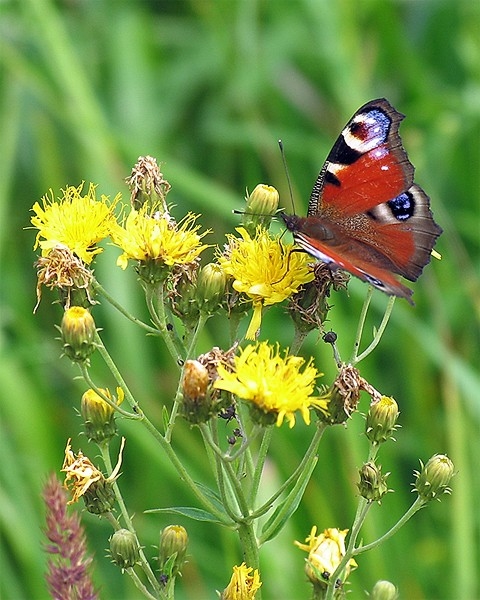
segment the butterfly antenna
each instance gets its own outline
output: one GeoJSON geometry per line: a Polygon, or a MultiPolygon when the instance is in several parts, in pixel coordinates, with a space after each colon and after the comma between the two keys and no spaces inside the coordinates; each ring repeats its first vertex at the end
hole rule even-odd
{"type": "Polygon", "coordinates": [[[279,138],[278,143],[281,154],[283,164],[286,176],[288,187],[292,207],[294,215],[296,213],[295,208],[292,188],[290,176],[287,164],[283,141],[279,138]]]}

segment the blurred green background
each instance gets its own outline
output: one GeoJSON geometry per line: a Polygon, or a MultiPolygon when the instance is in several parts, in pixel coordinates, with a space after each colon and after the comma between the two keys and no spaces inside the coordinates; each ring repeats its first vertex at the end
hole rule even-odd
{"type": "MultiPolygon", "coordinates": [[[[10,600],[45,598],[41,487],[48,474],[61,468],[66,438],[94,459],[97,450],[80,436],[79,399],[85,388],[67,359],[61,359],[54,324],[60,322],[61,310],[47,291],[35,316],[34,232],[28,229],[31,205],[49,190],[96,181],[99,193],[129,197],[124,180],[139,155],[155,155],[173,187],[169,197],[179,217],[189,210],[202,213],[202,225],[216,230],[209,243],[221,243],[239,220],[230,210],[242,207],[244,191],[262,181],[278,187],[286,211],[292,210],[276,140],[284,140],[298,214],[304,213],[313,182],[340,129],[360,104],[383,95],[408,117],[401,127],[402,136],[416,170],[416,180],[431,195],[433,211],[444,232],[437,245],[444,259],[432,263],[415,286],[415,308],[400,300],[379,348],[361,365],[362,373],[376,388],[398,400],[401,412],[397,441],[381,449],[380,460],[395,492],[372,510],[363,534],[367,544],[391,526],[415,499],[410,490],[414,469],[436,452],[448,453],[457,467],[452,496],[430,505],[384,546],[360,557],[358,570],[351,576],[352,598],[362,598],[379,578],[392,580],[407,599],[472,600],[480,597],[478,578],[480,416],[479,339],[479,153],[480,113],[479,47],[480,3],[476,1],[302,0],[240,1],[4,0],[0,4],[0,120],[1,360],[1,521],[0,596],[10,600]]],[[[189,563],[178,590],[178,599],[211,598],[228,583],[232,565],[242,562],[233,534],[213,526],[142,513],[145,509],[195,503],[155,445],[137,426],[120,421],[120,432],[128,437],[120,483],[148,555],[154,556],[160,528],[174,521],[186,526],[190,534],[189,563]]],[[[304,555],[291,542],[304,539],[312,526],[349,528],[355,510],[357,470],[367,455],[360,414],[355,415],[347,427],[329,430],[321,444],[319,462],[303,502],[280,537],[261,550],[265,599],[308,599],[310,591],[303,573],[304,555]]],[[[159,422],[162,402],[168,402],[176,384],[170,359],[159,341],[148,337],[104,303],[94,311],[98,327],[122,372],[153,420],[159,422]]],[[[104,555],[110,530],[108,524],[84,513],[90,549],[95,552],[95,578],[103,598],[128,599],[140,596],[104,555]]],[[[264,494],[295,467],[311,435],[300,422],[292,431],[284,427],[275,434],[264,494]]],[[[114,265],[118,251],[109,246],[96,262],[96,274],[106,288],[133,312],[147,319],[133,270],[123,273],[114,265]]],[[[328,325],[337,332],[343,358],[349,356],[366,285],[352,280],[349,295],[336,293],[328,325]]],[[[174,442],[195,479],[209,483],[198,432],[181,425],[174,442]]],[[[288,346],[293,332],[280,307],[269,312],[261,336],[288,346]]],[[[302,351],[313,355],[328,384],[335,373],[330,349],[312,332],[302,351]]],[[[227,344],[223,319],[213,319],[201,342],[201,351],[227,344]]],[[[367,332],[379,321],[388,298],[376,291],[367,332]]],[[[92,364],[99,381],[106,373],[97,357],[92,364]]]]}

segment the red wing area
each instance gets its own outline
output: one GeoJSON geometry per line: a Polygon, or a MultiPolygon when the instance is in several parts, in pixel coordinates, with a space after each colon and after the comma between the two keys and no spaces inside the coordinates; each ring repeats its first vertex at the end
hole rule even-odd
{"type": "Polygon", "coordinates": [[[295,237],[297,244],[314,257],[327,263],[333,263],[333,265],[343,269],[362,280],[376,287],[387,294],[403,297],[413,304],[411,298],[413,291],[404,285],[387,269],[373,265],[370,261],[359,256],[358,252],[354,252],[348,240],[344,243],[337,244],[334,248],[315,239],[308,237],[303,234],[296,232],[295,237]]]}
{"type": "Polygon", "coordinates": [[[350,216],[365,212],[378,205],[391,200],[410,187],[412,177],[411,173],[412,169],[411,164],[405,156],[402,161],[388,148],[387,144],[383,144],[360,156],[354,163],[346,165],[331,163],[327,163],[323,183],[318,204],[318,210],[331,218],[339,213],[344,217],[350,216]],[[333,173],[336,182],[329,181],[333,178],[328,177],[328,173],[333,173]]]}

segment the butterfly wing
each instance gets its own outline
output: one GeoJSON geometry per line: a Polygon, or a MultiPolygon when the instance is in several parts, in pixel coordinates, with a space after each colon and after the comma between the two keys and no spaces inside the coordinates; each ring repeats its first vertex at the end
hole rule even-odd
{"type": "Polygon", "coordinates": [[[314,186],[310,199],[307,218],[288,217],[287,227],[293,232],[295,240],[303,249],[319,259],[342,268],[385,292],[410,299],[412,291],[397,280],[394,273],[415,282],[430,259],[432,249],[442,230],[434,221],[429,206],[429,198],[419,186],[413,183],[414,169],[405,152],[398,131],[403,115],[395,110],[386,99],[377,99],[368,103],[359,109],[345,127],[331,150],[314,186]]]}

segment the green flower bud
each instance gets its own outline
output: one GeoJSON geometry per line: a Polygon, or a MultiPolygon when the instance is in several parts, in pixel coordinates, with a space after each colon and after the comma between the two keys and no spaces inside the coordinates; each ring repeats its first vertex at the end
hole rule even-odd
{"type": "Polygon", "coordinates": [[[274,187],[263,184],[258,184],[251,194],[246,197],[246,209],[241,223],[250,235],[255,235],[256,230],[259,225],[268,229],[272,217],[277,211],[279,203],[279,193],[274,187]]]}
{"type": "Polygon", "coordinates": [[[451,489],[447,486],[454,474],[454,463],[445,455],[435,455],[424,465],[420,460],[422,467],[421,472],[415,471],[416,479],[414,487],[420,497],[426,502],[434,499],[445,493],[451,493],[451,489]]]}
{"type": "Polygon", "coordinates": [[[185,557],[188,543],[188,534],[184,527],[177,525],[171,525],[164,528],[160,534],[159,555],[160,571],[169,578],[174,576],[180,572],[185,561],[185,557]]]}
{"type": "Polygon", "coordinates": [[[399,412],[397,403],[394,399],[383,395],[380,400],[371,404],[369,411],[366,418],[366,428],[365,432],[368,439],[373,443],[379,444],[391,439],[392,434],[395,430],[399,412]]]}
{"type": "Polygon", "coordinates": [[[373,461],[366,462],[359,471],[360,479],[357,485],[361,496],[371,502],[379,502],[384,495],[389,491],[386,483],[386,479],[389,475],[388,473],[384,476],[381,472],[381,467],[376,465],[373,461]]]}
{"type": "Polygon", "coordinates": [[[182,413],[186,420],[193,424],[203,423],[209,420],[212,415],[212,400],[208,390],[210,380],[208,371],[206,367],[196,360],[187,360],[184,364],[182,385],[183,397],[182,413]]]}
{"type": "Polygon", "coordinates": [[[172,288],[169,296],[172,312],[179,317],[186,328],[192,330],[198,322],[199,314],[199,309],[196,300],[196,285],[198,267],[198,263],[194,262],[186,265],[176,265],[171,275],[172,283],[172,288]]]}
{"type": "Polygon", "coordinates": [[[376,582],[374,586],[370,595],[371,600],[395,600],[399,597],[397,589],[394,584],[385,580],[381,580],[376,582]]]}
{"type": "MultiPolygon", "coordinates": [[[[81,402],[81,414],[84,420],[85,432],[89,440],[99,443],[112,438],[117,432],[117,428],[114,416],[115,411],[113,407],[103,400],[92,388],[83,394],[81,402]]],[[[124,394],[122,388],[117,388],[118,399],[115,402],[119,405],[123,400],[124,394]]],[[[112,398],[109,390],[101,390],[111,401],[112,398]]]]}
{"type": "Polygon", "coordinates": [[[196,303],[200,311],[207,313],[213,313],[218,310],[225,294],[227,277],[223,269],[218,264],[210,263],[201,269],[198,276],[197,285],[195,293],[196,303]]]}
{"type": "Polygon", "coordinates": [[[60,328],[64,352],[71,360],[78,362],[82,362],[86,361],[96,348],[95,340],[96,330],[95,323],[89,311],[83,307],[77,306],[72,306],[64,312],[60,328]]]}
{"type": "Polygon", "coordinates": [[[135,534],[126,529],[120,529],[115,532],[110,539],[110,551],[113,563],[120,567],[122,570],[130,568],[139,562],[139,549],[137,540],[135,534]]]}

